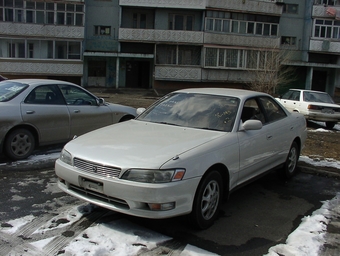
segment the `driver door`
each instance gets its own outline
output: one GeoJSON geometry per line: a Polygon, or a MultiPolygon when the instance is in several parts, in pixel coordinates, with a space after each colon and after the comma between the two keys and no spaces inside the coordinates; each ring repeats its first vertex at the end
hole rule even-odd
{"type": "Polygon", "coordinates": [[[95,97],[80,88],[74,86],[68,85],[60,85],[59,87],[66,101],[67,105],[70,115],[70,135],[72,139],[75,135],[79,136],[93,130],[109,125],[113,123],[113,119],[112,112],[110,108],[104,105],[98,105],[95,97]]]}

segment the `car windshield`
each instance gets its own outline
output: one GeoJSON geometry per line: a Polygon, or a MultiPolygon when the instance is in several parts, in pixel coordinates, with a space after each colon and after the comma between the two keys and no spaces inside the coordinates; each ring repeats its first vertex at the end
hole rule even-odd
{"type": "Polygon", "coordinates": [[[312,102],[329,103],[334,104],[334,102],[332,98],[331,98],[329,94],[320,92],[309,92],[305,91],[303,95],[304,99],[304,101],[308,102],[312,102]]]}
{"type": "Polygon", "coordinates": [[[8,101],[12,99],[18,95],[28,87],[28,85],[14,82],[6,81],[2,81],[0,84],[0,102],[4,102],[8,101]]]}
{"type": "Polygon", "coordinates": [[[234,97],[201,94],[185,93],[172,93],[163,98],[137,118],[137,120],[180,126],[203,129],[222,131],[230,132],[233,127],[239,104],[239,99],[234,97]]]}

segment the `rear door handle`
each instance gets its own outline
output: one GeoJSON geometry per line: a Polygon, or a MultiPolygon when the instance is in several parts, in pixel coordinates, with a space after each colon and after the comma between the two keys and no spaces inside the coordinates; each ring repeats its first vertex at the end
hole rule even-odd
{"type": "Polygon", "coordinates": [[[80,113],[80,110],[74,110],[74,113],[80,113]]]}
{"type": "Polygon", "coordinates": [[[267,140],[271,140],[273,136],[271,135],[267,135],[267,140]]]}
{"type": "Polygon", "coordinates": [[[26,110],[26,114],[34,114],[36,112],[32,110],[28,110],[27,112],[26,110]]]}

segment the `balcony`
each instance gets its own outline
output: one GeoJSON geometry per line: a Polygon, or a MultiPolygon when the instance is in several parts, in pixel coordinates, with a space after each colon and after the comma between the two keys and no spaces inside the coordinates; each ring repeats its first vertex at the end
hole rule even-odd
{"type": "Polygon", "coordinates": [[[275,37],[250,36],[242,35],[230,34],[208,33],[206,32],[204,35],[204,43],[207,44],[227,45],[232,46],[243,46],[247,47],[266,48],[279,48],[280,46],[280,39],[275,37]]]}
{"type": "Polygon", "coordinates": [[[155,80],[182,81],[198,82],[201,81],[201,75],[202,69],[199,67],[190,67],[160,66],[156,66],[155,69],[155,80]]]}
{"type": "Polygon", "coordinates": [[[165,30],[141,29],[119,28],[119,41],[137,42],[154,43],[162,42],[173,43],[199,44],[203,44],[203,32],[197,31],[187,31],[165,30]]]}
{"type": "Polygon", "coordinates": [[[317,39],[311,39],[310,42],[310,48],[309,46],[311,52],[315,52],[332,53],[339,54],[340,50],[340,41],[325,40],[317,39]]]}
{"type": "Polygon", "coordinates": [[[196,82],[227,82],[234,83],[234,82],[238,83],[242,82],[246,83],[251,81],[253,78],[251,72],[243,70],[232,70],[210,69],[203,69],[199,67],[186,67],[164,66],[155,66],[155,80],[177,81],[196,82]]]}
{"type": "Polygon", "coordinates": [[[35,60],[31,59],[27,60],[19,59],[1,59],[0,64],[0,69],[2,73],[11,73],[23,75],[62,75],[83,76],[83,63],[80,61],[67,61],[35,60]]]}
{"type": "Polygon", "coordinates": [[[313,8],[312,17],[327,18],[340,18],[338,15],[340,12],[340,6],[330,6],[318,5],[314,5],[313,8]]]}
{"type": "Polygon", "coordinates": [[[144,7],[163,8],[172,8],[191,9],[205,9],[206,4],[206,0],[173,0],[169,1],[165,0],[120,0],[119,3],[120,6],[144,7]]]}
{"type": "Polygon", "coordinates": [[[10,23],[2,22],[0,28],[0,34],[3,36],[20,36],[31,37],[29,36],[48,38],[55,38],[55,37],[59,38],[80,39],[84,39],[84,27],[66,26],[45,25],[35,24],[10,23]]]}
{"type": "Polygon", "coordinates": [[[269,0],[265,1],[265,0],[260,1],[250,0],[230,0],[226,1],[216,0],[207,0],[207,8],[214,8],[239,11],[244,12],[257,13],[281,16],[282,12],[283,5],[281,5],[277,4],[278,0],[273,0],[275,1],[269,0]]]}
{"type": "Polygon", "coordinates": [[[163,0],[120,0],[119,3],[120,6],[143,7],[154,8],[171,8],[190,9],[194,9],[203,10],[207,8],[215,8],[248,12],[253,12],[266,14],[277,15],[281,15],[282,11],[282,5],[278,5],[277,2],[283,2],[279,0],[248,0],[244,1],[240,0],[230,0],[226,1],[216,0],[173,0],[169,1],[163,0]]]}

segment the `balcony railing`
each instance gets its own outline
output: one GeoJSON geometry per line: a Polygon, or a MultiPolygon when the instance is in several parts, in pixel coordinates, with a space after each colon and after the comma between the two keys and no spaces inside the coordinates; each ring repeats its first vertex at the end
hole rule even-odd
{"type": "Polygon", "coordinates": [[[201,75],[202,69],[199,67],[186,67],[166,66],[156,66],[155,69],[155,80],[169,80],[178,81],[176,80],[183,81],[201,81],[201,75]]]}
{"type": "Polygon", "coordinates": [[[227,34],[209,33],[205,33],[204,38],[204,43],[207,44],[218,44],[222,45],[241,46],[251,47],[262,48],[279,48],[280,46],[280,39],[275,37],[251,36],[240,35],[234,34],[227,34]]]}
{"type": "Polygon", "coordinates": [[[1,59],[0,64],[0,69],[2,73],[13,73],[23,75],[62,75],[83,76],[83,64],[81,61],[75,62],[71,61],[65,62],[67,61],[45,61],[39,60],[35,61],[29,60],[30,61],[19,60],[1,59]]]}
{"type": "Polygon", "coordinates": [[[172,8],[193,9],[205,9],[206,4],[206,0],[173,0],[169,1],[165,0],[120,0],[119,3],[121,6],[146,7],[153,7],[172,8]]]}
{"type": "Polygon", "coordinates": [[[60,38],[77,39],[84,39],[84,27],[65,26],[47,25],[33,24],[11,23],[2,22],[0,28],[0,34],[4,36],[5,35],[12,35],[23,36],[21,35],[29,36],[33,36],[47,38],[52,38],[56,37],[60,38]]]}
{"type": "Polygon", "coordinates": [[[215,8],[233,10],[272,14],[277,15],[281,15],[282,11],[282,5],[275,4],[282,1],[278,0],[248,0],[244,1],[240,0],[230,0],[226,1],[216,0],[173,0],[169,1],[161,0],[120,0],[119,3],[122,6],[140,7],[169,8],[194,9],[198,9],[215,8]]]}
{"type": "Polygon", "coordinates": [[[141,29],[119,28],[119,40],[122,41],[148,42],[152,43],[161,42],[165,42],[172,43],[170,42],[178,43],[199,44],[203,44],[203,32],[197,31],[187,31],[165,30],[141,29]]]}
{"type": "Polygon", "coordinates": [[[325,40],[315,39],[311,39],[310,42],[310,48],[309,50],[313,52],[319,52],[330,53],[334,53],[338,54],[340,51],[340,42],[338,41],[325,40]]]}

